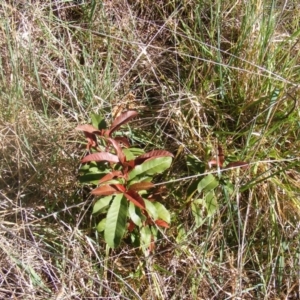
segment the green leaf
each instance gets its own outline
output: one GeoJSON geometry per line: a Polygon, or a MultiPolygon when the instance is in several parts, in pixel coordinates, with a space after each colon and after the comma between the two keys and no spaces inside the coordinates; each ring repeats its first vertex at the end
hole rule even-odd
{"type": "Polygon", "coordinates": [[[152,176],[136,176],[134,179],[130,180],[129,186],[133,185],[133,184],[146,181],[146,182],[150,182],[154,179],[153,178],[152,176]]]}
{"type": "Polygon", "coordinates": [[[192,174],[200,174],[205,172],[205,163],[204,163],[201,161],[195,156],[190,154],[191,155],[187,155],[186,159],[186,163],[189,170],[192,174]]]}
{"type": "Polygon", "coordinates": [[[205,197],[205,203],[207,211],[208,216],[212,216],[216,211],[218,209],[218,205],[214,191],[211,190],[211,191],[206,194],[205,197]]]}
{"type": "Polygon", "coordinates": [[[127,148],[123,149],[123,154],[124,152],[127,161],[134,160],[136,157],[141,155],[145,153],[144,152],[142,149],[136,148],[127,148]]]}
{"type": "Polygon", "coordinates": [[[176,242],[179,244],[186,241],[188,237],[188,236],[186,232],[186,231],[184,226],[186,225],[181,224],[177,227],[177,231],[176,242]]]}
{"type": "Polygon", "coordinates": [[[95,128],[100,129],[106,129],[107,127],[107,125],[105,119],[100,115],[99,114],[91,113],[91,116],[92,124],[95,128]]]}
{"type": "Polygon", "coordinates": [[[224,187],[230,196],[231,195],[232,195],[234,191],[235,187],[234,186],[231,182],[227,181],[224,181],[223,186],[224,184],[224,187]]]}
{"type": "Polygon", "coordinates": [[[157,220],[158,216],[158,213],[156,207],[153,203],[148,200],[144,199],[145,203],[146,209],[152,218],[153,220],[157,220]]]}
{"type": "Polygon", "coordinates": [[[199,182],[198,187],[198,192],[201,193],[202,191],[207,192],[208,192],[216,188],[219,184],[218,180],[211,174],[209,174],[206,176],[199,182]]]}
{"type": "Polygon", "coordinates": [[[142,217],[140,209],[137,207],[131,202],[129,202],[129,209],[128,211],[129,217],[133,222],[135,224],[140,227],[141,227],[142,223],[142,217]]]}
{"type": "Polygon", "coordinates": [[[204,221],[203,214],[203,210],[200,204],[198,203],[193,201],[191,207],[194,218],[196,225],[197,228],[203,225],[204,221]]]}
{"type": "Polygon", "coordinates": [[[130,239],[133,247],[140,247],[140,235],[135,232],[131,232],[133,233],[130,233],[130,239]]]}
{"type": "Polygon", "coordinates": [[[80,183],[89,183],[98,184],[100,179],[105,175],[107,174],[105,173],[86,173],[88,174],[81,175],[79,178],[80,183]]]}
{"type": "Polygon", "coordinates": [[[163,220],[169,224],[170,224],[171,220],[171,217],[169,212],[165,207],[164,205],[158,202],[153,202],[151,203],[155,206],[158,217],[158,219],[162,219],[163,220]]]}
{"type": "Polygon", "coordinates": [[[99,174],[99,168],[96,166],[89,168],[89,173],[99,174]]]}
{"type": "Polygon", "coordinates": [[[105,218],[101,220],[98,224],[96,228],[98,232],[103,232],[105,230],[106,222],[106,218],[105,218]]]}
{"type": "Polygon", "coordinates": [[[155,226],[151,226],[150,229],[152,234],[152,238],[154,238],[154,240],[157,240],[158,232],[159,232],[157,227],[155,226]]]}
{"type": "Polygon", "coordinates": [[[90,162],[81,166],[79,171],[82,173],[96,173],[105,172],[109,172],[109,170],[106,165],[102,162],[96,162],[92,161],[90,162]]]}
{"type": "Polygon", "coordinates": [[[119,245],[124,234],[126,229],[127,218],[128,208],[128,202],[126,198],[121,194],[115,195],[115,197],[108,211],[107,216],[107,220],[105,226],[104,238],[109,247],[115,248],[119,245]]]}
{"type": "Polygon", "coordinates": [[[109,195],[109,196],[104,197],[100,199],[94,204],[93,208],[93,212],[92,212],[93,214],[98,213],[105,208],[106,208],[110,205],[109,204],[113,197],[113,195],[109,195]]]}
{"type": "Polygon", "coordinates": [[[198,186],[200,182],[203,179],[201,178],[198,178],[191,180],[187,189],[187,193],[188,199],[187,197],[187,202],[189,202],[195,193],[198,189],[198,186]]]}
{"type": "Polygon", "coordinates": [[[129,180],[131,180],[137,176],[153,175],[161,173],[170,167],[170,166],[172,162],[172,158],[170,157],[157,157],[159,158],[150,159],[144,162],[141,165],[137,165],[129,174],[129,180]]]}
{"type": "Polygon", "coordinates": [[[150,227],[148,226],[144,227],[140,230],[140,241],[141,245],[144,249],[144,251],[150,246],[152,233],[150,227]]]}
{"type": "Polygon", "coordinates": [[[89,164],[83,164],[80,168],[80,172],[86,171],[85,172],[89,170],[90,166],[89,164]]]}

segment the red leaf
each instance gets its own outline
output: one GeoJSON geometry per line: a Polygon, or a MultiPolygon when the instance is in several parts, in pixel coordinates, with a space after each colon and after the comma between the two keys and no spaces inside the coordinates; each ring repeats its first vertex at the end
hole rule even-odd
{"type": "Polygon", "coordinates": [[[114,163],[118,163],[119,162],[119,158],[117,156],[107,152],[97,152],[99,153],[95,153],[88,155],[81,160],[82,163],[93,161],[106,161],[114,163]]]}
{"type": "Polygon", "coordinates": [[[228,169],[227,168],[237,167],[241,167],[245,169],[249,167],[249,164],[246,162],[241,161],[237,161],[235,162],[231,162],[224,168],[228,169]]]}
{"type": "Polygon", "coordinates": [[[154,185],[152,182],[140,182],[138,183],[132,184],[129,188],[129,190],[136,191],[147,190],[155,186],[154,185]]]}
{"type": "Polygon", "coordinates": [[[218,154],[217,161],[218,159],[218,164],[220,167],[224,167],[223,166],[225,160],[225,157],[223,153],[222,147],[219,145],[218,146],[218,154]]]}
{"type": "Polygon", "coordinates": [[[152,158],[165,157],[173,157],[173,154],[165,150],[153,150],[149,152],[141,155],[136,158],[135,161],[137,165],[141,164],[142,163],[148,159],[152,158]]]}
{"type": "Polygon", "coordinates": [[[87,149],[89,150],[91,148],[96,148],[98,144],[97,141],[95,134],[87,132],[84,132],[84,133],[86,137],[88,142],[87,145],[87,149]]]}
{"type": "Polygon", "coordinates": [[[136,226],[134,222],[130,219],[129,222],[128,227],[128,231],[131,232],[132,232],[135,227],[136,226]]]}
{"type": "Polygon", "coordinates": [[[123,193],[126,191],[125,187],[121,184],[111,184],[111,186],[115,188],[119,191],[123,193]]]}
{"type": "Polygon", "coordinates": [[[161,227],[169,228],[169,224],[166,222],[162,220],[157,220],[156,219],[155,224],[161,227]]]}
{"type": "Polygon", "coordinates": [[[101,136],[102,135],[105,137],[109,137],[110,133],[110,131],[105,129],[104,128],[101,132],[101,136]]]}
{"type": "Polygon", "coordinates": [[[125,161],[123,167],[123,172],[125,180],[128,180],[128,172],[132,170],[135,166],[135,161],[133,160],[129,161],[125,161]]]}
{"type": "Polygon", "coordinates": [[[125,161],[125,155],[122,150],[118,142],[111,138],[107,138],[107,139],[113,146],[116,151],[118,157],[121,164],[123,165],[125,161]]]}
{"type": "Polygon", "coordinates": [[[129,160],[131,161],[126,161],[125,164],[128,168],[129,167],[130,170],[134,168],[136,164],[135,161],[136,160],[129,160]]]}
{"type": "Polygon", "coordinates": [[[91,194],[98,196],[105,196],[115,194],[117,194],[122,193],[115,188],[110,185],[104,185],[99,187],[91,191],[91,194]]]}
{"type": "Polygon", "coordinates": [[[109,136],[121,126],[126,123],[131,119],[137,116],[139,114],[135,111],[127,111],[115,119],[111,126],[109,130],[109,136]]]}
{"type": "Polygon", "coordinates": [[[151,238],[151,241],[149,247],[149,251],[150,253],[154,252],[155,248],[155,243],[153,239],[153,235],[151,238]]]}
{"type": "Polygon", "coordinates": [[[133,191],[130,190],[125,193],[124,194],[127,199],[135,204],[135,205],[143,210],[145,209],[145,203],[143,199],[137,192],[133,191]]]}
{"type": "Polygon", "coordinates": [[[217,160],[210,160],[208,163],[209,168],[211,168],[213,166],[217,166],[218,165],[217,160]]]}
{"type": "Polygon", "coordinates": [[[78,125],[75,129],[75,130],[82,131],[89,133],[94,133],[101,134],[101,131],[91,125],[87,124],[83,125],[78,125]]]}
{"type": "Polygon", "coordinates": [[[209,168],[211,168],[213,166],[220,166],[218,167],[222,168],[225,160],[225,157],[223,153],[222,147],[219,144],[218,146],[217,159],[214,159],[208,162],[209,168]]]}
{"type": "Polygon", "coordinates": [[[115,170],[107,174],[99,180],[99,184],[103,183],[104,182],[108,181],[116,177],[123,177],[123,175],[121,171],[115,170]]]}

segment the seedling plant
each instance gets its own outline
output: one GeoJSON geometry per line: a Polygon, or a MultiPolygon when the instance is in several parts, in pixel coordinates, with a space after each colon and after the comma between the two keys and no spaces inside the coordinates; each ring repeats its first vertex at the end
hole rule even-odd
{"type": "Polygon", "coordinates": [[[241,168],[246,169],[250,166],[247,162],[234,160],[227,163],[224,155],[222,146],[219,143],[215,157],[210,160],[207,164],[208,168],[217,167],[218,169],[218,176],[209,173],[202,177],[200,173],[205,173],[206,166],[203,164],[199,164],[199,161],[192,156],[187,156],[187,164],[192,172],[200,175],[189,187],[187,191],[187,202],[191,204],[191,209],[195,222],[196,228],[197,228],[203,225],[207,219],[214,215],[218,210],[218,202],[216,192],[218,187],[222,187],[232,195],[234,187],[232,183],[221,175],[225,171],[234,168],[241,168]]]}
{"type": "Polygon", "coordinates": [[[131,147],[129,138],[119,131],[120,127],[136,117],[138,112],[130,110],[120,115],[114,120],[109,128],[101,115],[91,114],[92,124],[80,125],[75,129],[83,132],[87,140],[87,155],[81,160],[80,179],[81,183],[88,183],[98,185],[91,192],[96,198],[93,208],[93,215],[100,220],[96,227],[98,232],[103,232],[105,241],[109,247],[114,248],[118,247],[125,236],[130,236],[132,243],[137,246],[141,246],[144,251],[153,251],[155,243],[159,235],[159,227],[168,228],[170,223],[170,213],[163,204],[156,200],[151,191],[155,186],[153,182],[154,176],[162,173],[171,166],[173,154],[164,150],[155,150],[145,153],[142,149],[131,147]]]}

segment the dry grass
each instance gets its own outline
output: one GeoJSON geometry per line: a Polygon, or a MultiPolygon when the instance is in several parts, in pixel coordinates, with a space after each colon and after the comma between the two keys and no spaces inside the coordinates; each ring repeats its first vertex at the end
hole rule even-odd
{"type": "Polygon", "coordinates": [[[9,0],[0,4],[0,197],[0,299],[194,299],[300,299],[299,237],[300,223],[299,111],[298,107],[300,12],[298,1],[200,1],[17,1],[9,0]],[[176,155],[172,170],[160,181],[166,181],[170,190],[164,200],[172,214],[172,227],[163,234],[154,254],[146,259],[139,249],[135,249],[125,242],[120,250],[108,251],[101,236],[94,231],[95,220],[91,216],[92,199],[89,195],[89,187],[79,186],[77,175],[79,160],[84,152],[82,138],[73,131],[78,123],[86,123],[91,112],[100,112],[108,119],[129,107],[140,111],[140,119],[132,129],[134,141],[146,148],[166,148],[176,155]],[[203,209],[204,223],[198,225],[190,204],[202,195],[189,193],[197,179],[188,179],[204,171],[219,142],[231,159],[251,161],[250,169],[223,173],[218,191],[218,209],[210,218],[203,209]],[[197,166],[192,168],[185,163],[189,154],[197,166]]]}

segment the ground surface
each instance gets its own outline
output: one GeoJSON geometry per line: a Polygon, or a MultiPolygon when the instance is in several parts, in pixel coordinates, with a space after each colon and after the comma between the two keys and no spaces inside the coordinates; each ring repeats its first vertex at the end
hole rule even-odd
{"type": "Polygon", "coordinates": [[[300,299],[300,265],[299,242],[300,231],[299,96],[299,64],[300,9],[298,1],[222,1],[218,0],[154,1],[22,1],[7,0],[0,3],[0,281],[0,299],[300,299]],[[74,130],[77,125],[89,123],[91,112],[101,113],[109,123],[115,116],[129,109],[136,109],[140,116],[124,129],[136,146],[146,150],[165,149],[175,154],[171,169],[156,179],[156,183],[166,182],[161,200],[170,212],[172,221],[170,228],[162,232],[154,253],[148,256],[125,239],[121,246],[113,251],[106,248],[103,236],[94,229],[100,219],[91,215],[94,198],[89,194],[92,187],[79,184],[78,171],[85,150],[84,137],[74,130]],[[216,168],[209,169],[208,162],[216,158],[220,144],[227,162],[246,161],[250,167],[216,173],[216,168]],[[207,172],[212,172],[218,183],[212,195],[197,187],[207,172]],[[214,201],[213,209],[208,203],[208,198],[214,201]]]}

